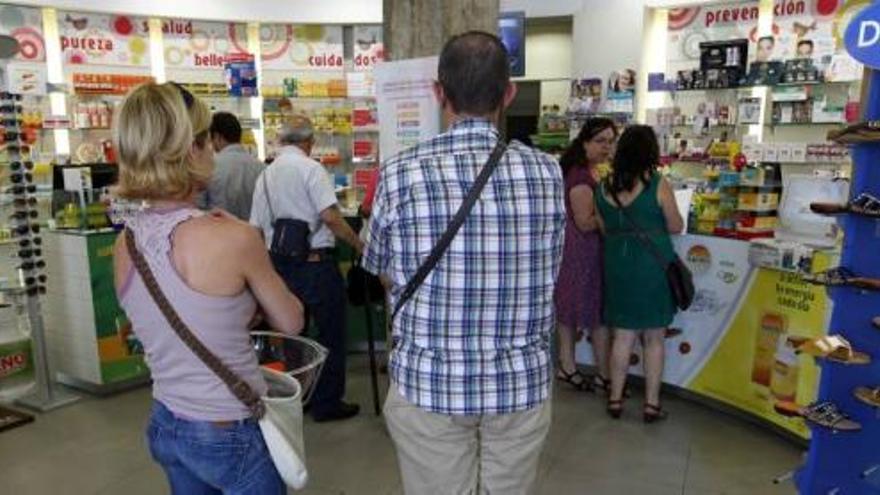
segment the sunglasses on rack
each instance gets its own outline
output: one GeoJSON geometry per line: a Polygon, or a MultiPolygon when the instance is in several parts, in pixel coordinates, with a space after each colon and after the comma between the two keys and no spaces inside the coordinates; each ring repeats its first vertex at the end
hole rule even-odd
{"type": "Polygon", "coordinates": [[[10,215],[10,219],[22,220],[26,220],[28,217],[33,219],[38,218],[39,214],[36,210],[22,210],[20,211],[16,211],[10,215]]]}
{"type": "Polygon", "coordinates": [[[26,289],[26,292],[28,296],[44,295],[46,294],[46,287],[41,285],[39,286],[34,286],[26,289]]]}
{"type": "Polygon", "coordinates": [[[34,193],[38,190],[36,185],[18,185],[6,189],[6,194],[21,195],[27,193],[34,193]]]}
{"type": "Polygon", "coordinates": [[[42,246],[42,239],[39,237],[35,237],[33,238],[29,238],[23,239],[19,241],[19,246],[22,248],[29,248],[32,244],[35,246],[42,246]]]}
{"type": "Polygon", "coordinates": [[[13,171],[18,171],[23,168],[27,170],[33,170],[35,164],[31,161],[23,161],[25,162],[18,161],[14,161],[10,163],[10,169],[13,171]]]}
{"type": "Polygon", "coordinates": [[[47,277],[44,273],[34,277],[26,277],[25,280],[25,284],[29,286],[35,285],[38,281],[43,284],[47,282],[47,277]]]}
{"type": "Polygon", "coordinates": [[[0,100],[6,100],[21,101],[22,99],[22,95],[20,94],[5,92],[0,92],[0,100]]]}
{"type": "Polygon", "coordinates": [[[18,251],[18,256],[22,258],[38,257],[42,256],[42,249],[22,249],[18,251]]]}
{"type": "Polygon", "coordinates": [[[9,178],[12,183],[18,184],[24,181],[29,182],[27,183],[33,182],[33,175],[30,173],[24,173],[18,172],[20,173],[15,173],[11,174],[9,178]]]}
{"type": "Polygon", "coordinates": [[[35,261],[30,261],[22,263],[18,268],[18,269],[26,271],[45,268],[45,261],[41,260],[35,261]]]}
{"type": "Polygon", "coordinates": [[[22,104],[13,104],[5,103],[0,105],[0,113],[21,113],[22,109],[22,104]]]}
{"type": "Polygon", "coordinates": [[[25,198],[15,198],[12,203],[17,207],[36,206],[38,203],[38,199],[34,197],[29,197],[25,198]]]}
{"type": "Polygon", "coordinates": [[[35,234],[40,232],[40,225],[20,225],[14,226],[11,230],[14,235],[19,236],[23,236],[28,235],[29,231],[35,234]]]}
{"type": "Polygon", "coordinates": [[[6,152],[21,153],[30,153],[30,146],[26,145],[10,144],[5,147],[6,152]]]}
{"type": "Polygon", "coordinates": [[[4,127],[19,127],[23,123],[23,119],[19,117],[20,118],[4,118],[0,119],[0,124],[4,127]]]}

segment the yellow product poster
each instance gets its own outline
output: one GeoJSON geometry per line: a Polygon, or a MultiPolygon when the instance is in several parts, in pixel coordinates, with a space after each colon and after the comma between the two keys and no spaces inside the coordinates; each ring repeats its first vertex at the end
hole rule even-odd
{"type": "Polygon", "coordinates": [[[796,354],[788,339],[792,337],[818,337],[825,334],[831,307],[824,288],[807,284],[796,274],[766,269],[758,269],[752,282],[745,293],[743,301],[718,345],[699,373],[686,387],[691,390],[742,409],[806,438],[810,435],[809,430],[800,419],[783,417],[773,410],[777,402],[796,402],[803,405],[812,402],[815,398],[820,370],[811,357],[796,354]]]}

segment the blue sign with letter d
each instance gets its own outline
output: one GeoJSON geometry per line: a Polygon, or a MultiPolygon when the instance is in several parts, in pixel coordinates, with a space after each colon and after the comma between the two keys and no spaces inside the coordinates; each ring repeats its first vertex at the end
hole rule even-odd
{"type": "Polygon", "coordinates": [[[866,7],[853,18],[845,31],[844,42],[846,49],[852,57],[864,65],[873,69],[880,69],[880,3],[874,2],[866,7]]]}

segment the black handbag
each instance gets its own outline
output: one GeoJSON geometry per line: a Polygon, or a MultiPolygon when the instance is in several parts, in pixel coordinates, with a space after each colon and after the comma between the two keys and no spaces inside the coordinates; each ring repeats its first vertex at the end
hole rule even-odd
{"type": "Polygon", "coordinates": [[[378,303],[383,301],[385,296],[385,290],[378,276],[371,274],[362,267],[360,258],[358,258],[349,270],[347,274],[347,294],[349,302],[354,306],[362,306],[369,303],[378,303]]]}
{"type": "Polygon", "coordinates": [[[268,171],[264,171],[261,180],[270,216],[270,222],[273,228],[273,233],[270,252],[274,254],[290,258],[304,259],[308,256],[311,250],[309,238],[311,231],[309,224],[303,220],[288,218],[276,218],[274,213],[267,183],[266,175],[268,171]]]}
{"type": "Polygon", "coordinates": [[[687,310],[694,300],[695,290],[692,273],[677,254],[673,253],[672,259],[666,259],[655,244],[646,233],[635,221],[627,210],[618,199],[616,194],[611,194],[619,210],[636,233],[636,237],[648,250],[664,270],[669,288],[676,307],[683,311],[687,310]]]}

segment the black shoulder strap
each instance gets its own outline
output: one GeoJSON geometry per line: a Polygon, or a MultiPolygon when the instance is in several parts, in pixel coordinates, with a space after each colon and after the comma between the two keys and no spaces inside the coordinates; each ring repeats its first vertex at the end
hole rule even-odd
{"type": "Polygon", "coordinates": [[[618,209],[634,231],[636,237],[651,253],[661,267],[665,270],[668,264],[672,260],[668,260],[661,252],[653,240],[647,235],[646,231],[639,226],[628,210],[620,201],[616,193],[611,191],[610,188],[602,188],[607,190],[611,194],[612,198],[618,209]]]}
{"type": "Polygon", "coordinates": [[[505,152],[506,147],[500,138],[490,156],[455,215],[449,223],[446,230],[423,263],[419,267],[415,275],[408,282],[397,301],[392,314],[392,322],[405,303],[411,298],[442,257],[466,219],[505,152]]]}

